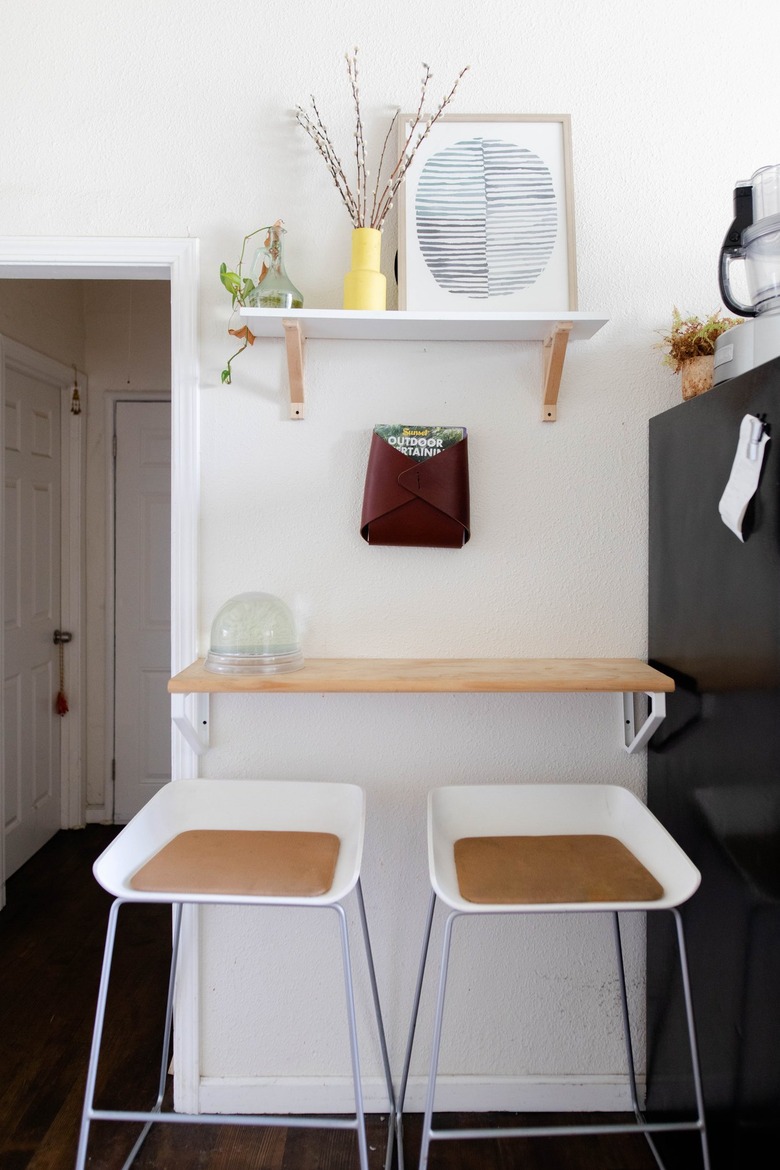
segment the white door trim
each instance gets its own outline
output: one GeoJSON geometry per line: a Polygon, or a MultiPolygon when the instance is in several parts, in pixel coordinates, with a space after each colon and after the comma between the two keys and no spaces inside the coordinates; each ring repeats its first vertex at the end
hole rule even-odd
{"type": "Polygon", "coordinates": [[[111,439],[115,431],[116,406],[120,402],[171,402],[171,391],[107,391],[103,396],[105,400],[104,431],[106,438],[105,449],[106,547],[107,551],[106,564],[105,683],[106,706],[105,723],[105,760],[104,775],[106,779],[104,790],[104,803],[102,808],[91,808],[87,810],[87,822],[112,820],[115,805],[112,768],[114,758],[115,714],[114,706],[115,684],[115,559],[113,554],[115,538],[115,460],[111,439]]]}
{"type": "MultiPolygon", "coordinates": [[[[0,236],[0,278],[117,279],[171,279],[172,518],[171,549],[171,671],[177,673],[197,657],[197,619],[199,480],[198,343],[197,321],[199,265],[197,240],[189,238],[14,237],[0,236]]],[[[177,1038],[175,1065],[177,1109],[197,1109],[199,1070],[198,970],[197,916],[188,916],[186,949],[177,983],[177,1038]]],[[[198,777],[198,758],[181,735],[172,736],[172,778],[198,777]]]]}
{"type": "MultiPolygon", "coordinates": [[[[86,402],[86,375],[0,334],[0,403],[4,402],[4,383],[6,368],[28,375],[60,391],[60,413],[61,506],[60,513],[61,581],[58,623],[73,634],[73,643],[66,651],[66,691],[71,710],[60,728],[61,827],[78,827],[84,824],[84,787],[83,748],[85,729],[83,694],[84,663],[83,586],[84,551],[83,544],[84,476],[83,414],[74,416],[70,410],[73,387],[76,378],[83,409],[86,402]]],[[[3,611],[4,599],[0,596],[0,678],[4,677],[3,611]]],[[[0,756],[0,826],[5,824],[3,760],[0,756]]],[[[4,481],[4,418],[0,417],[0,482],[4,481]]],[[[0,873],[5,874],[4,841],[0,831],[0,873]]],[[[0,508],[0,548],[3,544],[4,514],[0,508]]]]}

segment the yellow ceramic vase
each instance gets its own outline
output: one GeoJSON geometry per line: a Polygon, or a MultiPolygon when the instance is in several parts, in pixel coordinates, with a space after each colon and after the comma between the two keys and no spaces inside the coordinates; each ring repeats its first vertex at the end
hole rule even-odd
{"type": "Polygon", "coordinates": [[[380,270],[381,244],[381,231],[373,228],[355,228],[352,234],[351,268],[344,278],[344,298],[343,305],[345,309],[382,311],[386,310],[386,279],[380,270]]]}

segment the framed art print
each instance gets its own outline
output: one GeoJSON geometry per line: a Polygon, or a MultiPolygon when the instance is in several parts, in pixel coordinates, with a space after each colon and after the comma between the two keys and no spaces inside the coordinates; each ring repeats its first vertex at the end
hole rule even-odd
{"type": "MultiPolygon", "coordinates": [[[[570,123],[569,115],[442,115],[417,150],[399,193],[399,243],[398,262],[399,308],[412,311],[507,312],[577,310],[577,294],[570,123]]],[[[398,120],[402,147],[408,136],[414,117],[405,114],[398,120]]]]}

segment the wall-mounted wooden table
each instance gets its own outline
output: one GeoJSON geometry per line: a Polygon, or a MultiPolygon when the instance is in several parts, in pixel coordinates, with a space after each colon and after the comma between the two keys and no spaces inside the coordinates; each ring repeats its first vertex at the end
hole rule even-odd
{"type": "Polygon", "coordinates": [[[665,694],[674,690],[674,680],[637,659],[412,659],[331,658],[307,660],[302,669],[288,673],[265,675],[216,674],[206,670],[201,658],[169,680],[174,722],[196,752],[202,754],[208,747],[208,698],[209,694],[288,693],[614,693],[622,695],[624,747],[631,753],[644,745],[665,716],[665,694]],[[637,730],[634,725],[634,695],[646,694],[650,701],[650,711],[637,730]],[[184,709],[188,695],[196,695],[196,713],[193,721],[184,709]]]}

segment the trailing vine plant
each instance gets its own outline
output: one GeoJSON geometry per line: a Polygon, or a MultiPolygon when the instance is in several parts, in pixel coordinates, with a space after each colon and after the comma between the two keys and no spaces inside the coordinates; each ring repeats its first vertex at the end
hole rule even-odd
{"type": "MultiPolygon", "coordinates": [[[[224,261],[220,267],[220,281],[231,295],[232,311],[228,331],[230,335],[244,342],[229,358],[221,374],[221,384],[230,384],[232,379],[232,363],[248,346],[254,344],[255,338],[247,324],[237,329],[231,327],[237,309],[245,305],[249,295],[262,280],[267,270],[264,263],[256,283],[251,277],[243,275],[243,266],[247,242],[262,232],[268,233],[272,227],[282,228],[282,220],[277,220],[275,224],[261,227],[246,235],[243,239],[241,251],[235,271],[229,271],[224,261]]],[[[266,236],[265,244],[269,244],[269,237],[266,236]]]]}

